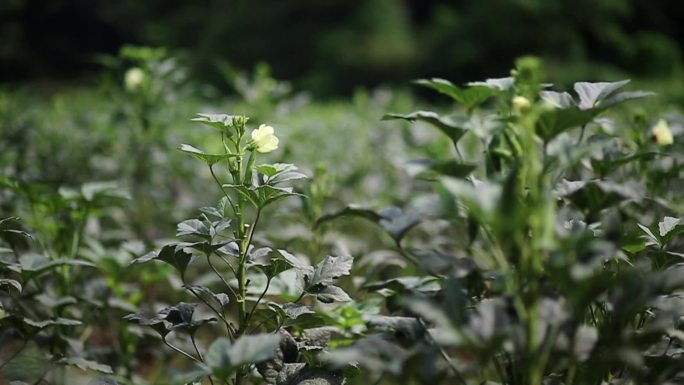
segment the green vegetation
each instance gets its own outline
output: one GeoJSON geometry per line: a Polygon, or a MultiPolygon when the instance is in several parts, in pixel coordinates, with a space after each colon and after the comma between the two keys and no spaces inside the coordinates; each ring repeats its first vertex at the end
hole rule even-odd
{"type": "Polygon", "coordinates": [[[108,69],[98,88],[74,88],[37,99],[30,88],[0,92],[0,378],[19,384],[365,384],[667,384],[682,381],[684,258],[681,116],[661,95],[637,90],[627,81],[575,82],[569,90],[549,84],[538,58],[520,57],[509,75],[460,85],[438,78],[414,81],[414,85],[434,94],[435,106],[415,98],[406,90],[357,90],[350,100],[319,101],[272,77],[268,66],[260,65],[249,75],[226,69],[224,82],[208,87],[191,81],[183,64],[165,50],[127,46],[115,57],[102,58],[108,69]],[[224,99],[218,91],[226,85],[238,91],[238,99],[224,99]]]}

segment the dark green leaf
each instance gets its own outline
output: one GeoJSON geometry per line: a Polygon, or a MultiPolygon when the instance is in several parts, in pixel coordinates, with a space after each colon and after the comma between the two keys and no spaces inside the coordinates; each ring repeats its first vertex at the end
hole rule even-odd
{"type": "Polygon", "coordinates": [[[611,94],[617,90],[625,86],[631,80],[623,80],[616,82],[598,82],[594,83],[584,82],[578,82],[574,84],[574,88],[580,98],[579,107],[582,111],[596,107],[598,102],[611,94]]]}
{"type": "Polygon", "coordinates": [[[324,303],[345,302],[353,301],[352,299],[344,290],[339,287],[332,285],[317,285],[310,287],[307,292],[317,297],[315,298],[324,303]]]}
{"type": "Polygon", "coordinates": [[[414,81],[415,84],[430,88],[448,96],[467,107],[472,108],[478,106],[492,96],[493,92],[492,88],[484,86],[472,86],[464,89],[457,86],[445,79],[433,78],[428,80],[425,79],[414,81]]]}
{"type": "Polygon", "coordinates": [[[88,385],[118,385],[120,384],[116,381],[110,378],[101,377],[97,377],[90,380],[87,384],[88,385]]]}
{"type": "Polygon", "coordinates": [[[168,263],[179,271],[183,276],[188,266],[197,258],[184,250],[186,248],[184,244],[170,244],[165,246],[160,250],[151,252],[141,257],[134,259],[130,264],[144,263],[153,260],[159,260],[168,263]]]}
{"type": "Polygon", "coordinates": [[[416,178],[430,181],[434,181],[440,176],[449,176],[457,178],[464,178],[471,174],[476,168],[476,165],[466,164],[460,162],[456,160],[440,161],[435,161],[428,159],[421,159],[419,160],[413,160],[407,163],[406,170],[409,175],[416,178]]]}
{"type": "Polygon", "coordinates": [[[202,161],[208,165],[211,166],[217,163],[238,156],[235,154],[209,154],[188,144],[183,144],[177,149],[188,154],[202,161]]]}
{"type": "Polygon", "coordinates": [[[684,232],[684,218],[665,217],[658,225],[659,232],[660,238],[662,245],[666,245],[673,239],[678,235],[684,232]]]}
{"type": "Polygon", "coordinates": [[[340,211],[322,216],[315,222],[314,229],[328,221],[347,216],[360,217],[376,223],[396,241],[400,241],[406,233],[409,230],[419,223],[420,219],[418,215],[414,213],[404,213],[400,208],[392,206],[386,207],[377,212],[354,205],[349,205],[340,211]]]}
{"type": "Polygon", "coordinates": [[[224,308],[230,303],[230,299],[228,295],[224,293],[215,293],[208,288],[200,285],[186,285],[185,287],[192,292],[196,293],[196,294],[204,296],[205,298],[209,298],[213,300],[220,308],[224,308]]]}
{"type": "Polygon", "coordinates": [[[201,123],[216,129],[223,132],[229,136],[233,136],[233,131],[225,129],[234,126],[234,119],[237,118],[244,119],[245,123],[249,118],[239,116],[223,114],[208,114],[198,113],[196,118],[191,119],[192,121],[201,123]]]}
{"type": "Polygon", "coordinates": [[[349,216],[354,216],[364,218],[376,223],[382,218],[379,214],[374,211],[370,209],[363,208],[360,206],[354,205],[350,205],[337,212],[325,215],[321,217],[316,221],[315,228],[326,222],[342,217],[349,216]]]}
{"type": "Polygon", "coordinates": [[[424,329],[416,318],[409,317],[374,315],[365,315],[363,318],[369,328],[372,328],[381,331],[388,331],[399,334],[403,338],[412,340],[416,340],[424,334],[424,329]]]}
{"type": "Polygon", "coordinates": [[[281,306],[284,313],[288,318],[292,319],[296,319],[300,316],[306,314],[313,314],[315,313],[312,309],[307,306],[302,304],[290,303],[286,303],[281,306]]]}
{"type": "Polygon", "coordinates": [[[381,120],[392,120],[397,119],[406,120],[410,122],[421,121],[431,124],[437,128],[451,139],[455,144],[460,140],[467,131],[466,127],[469,121],[465,118],[443,117],[432,111],[417,111],[412,113],[403,115],[401,114],[386,114],[381,120]]]}
{"type": "Polygon", "coordinates": [[[515,84],[515,79],[512,77],[506,77],[502,78],[493,78],[487,79],[482,82],[471,82],[467,85],[473,87],[478,86],[486,87],[498,91],[505,91],[511,89],[515,84]]]}
{"type": "Polygon", "coordinates": [[[325,353],[321,357],[324,361],[329,363],[333,368],[343,368],[349,365],[357,364],[372,371],[387,372],[397,375],[403,372],[405,361],[410,357],[411,353],[398,345],[389,342],[379,335],[374,335],[361,339],[350,346],[325,353]]]}
{"type": "Polygon", "coordinates": [[[87,202],[105,201],[112,200],[127,200],[131,198],[130,194],[126,191],[120,188],[116,182],[89,182],[91,183],[86,183],[81,186],[81,194],[87,202]]]}
{"type": "Polygon", "coordinates": [[[256,166],[255,169],[264,176],[263,184],[276,185],[288,181],[308,178],[305,174],[298,172],[298,168],[292,164],[277,163],[275,164],[265,164],[256,166]]]}
{"type": "Polygon", "coordinates": [[[135,314],[129,314],[123,317],[124,320],[138,324],[142,326],[149,326],[154,330],[163,338],[171,331],[164,320],[156,316],[152,317],[144,313],[140,312],[135,314]]]}
{"type": "Polygon", "coordinates": [[[225,379],[241,365],[258,363],[273,358],[281,339],[280,336],[272,334],[260,334],[256,335],[246,335],[238,338],[233,345],[227,338],[219,338],[210,346],[204,360],[211,369],[218,378],[225,379]]]}
{"type": "Polygon", "coordinates": [[[328,256],[315,267],[313,275],[307,283],[310,286],[331,284],[338,278],[342,276],[349,275],[351,271],[353,259],[351,256],[328,256]]]}
{"type": "Polygon", "coordinates": [[[591,122],[601,110],[595,109],[581,110],[574,106],[566,109],[554,109],[546,110],[541,113],[537,122],[536,131],[539,136],[543,141],[548,142],[561,133],[569,129],[583,126],[591,122]]]}
{"type": "Polygon", "coordinates": [[[250,265],[258,267],[269,279],[274,277],[285,271],[294,267],[291,262],[287,259],[279,252],[273,253],[270,248],[263,248],[249,253],[249,262],[250,265]]]}
{"type": "Polygon", "coordinates": [[[99,363],[94,361],[87,360],[81,357],[66,357],[68,358],[63,358],[57,361],[58,364],[66,365],[75,366],[84,371],[90,370],[95,371],[102,373],[108,374],[112,374],[113,372],[112,368],[108,365],[99,363]]]}
{"type": "Polygon", "coordinates": [[[262,209],[270,204],[287,197],[294,196],[304,196],[301,194],[295,193],[292,187],[276,187],[269,185],[252,186],[238,185],[231,185],[227,184],[222,186],[224,187],[234,189],[244,198],[252,204],[255,208],[262,209]]]}
{"type": "Polygon", "coordinates": [[[204,238],[208,240],[212,238],[209,227],[203,222],[197,219],[190,219],[182,222],[178,223],[177,227],[176,236],[195,235],[204,238]]]}
{"type": "Polygon", "coordinates": [[[570,94],[566,92],[544,91],[540,91],[540,98],[545,102],[551,107],[561,109],[568,109],[577,105],[574,100],[570,94]]]}

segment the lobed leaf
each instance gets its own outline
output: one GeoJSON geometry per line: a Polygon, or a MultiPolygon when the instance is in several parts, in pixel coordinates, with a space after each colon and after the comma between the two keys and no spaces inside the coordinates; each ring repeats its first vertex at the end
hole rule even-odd
{"type": "Polygon", "coordinates": [[[211,166],[219,162],[224,161],[237,156],[236,154],[209,154],[188,144],[183,144],[178,147],[178,151],[179,150],[192,156],[204,162],[209,166],[211,166]]]}

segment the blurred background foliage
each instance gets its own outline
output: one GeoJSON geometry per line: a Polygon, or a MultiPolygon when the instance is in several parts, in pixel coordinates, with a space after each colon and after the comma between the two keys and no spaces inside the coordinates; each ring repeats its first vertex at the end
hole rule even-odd
{"type": "Polygon", "coordinates": [[[663,0],[493,0],[483,1],[461,0],[260,0],[212,0],[169,2],[157,0],[143,1],[69,0],[3,0],[0,4],[0,81],[13,83],[42,80],[80,80],[101,69],[95,55],[117,53],[123,44],[163,46],[182,54],[193,77],[204,82],[215,82],[224,77],[227,68],[250,71],[258,62],[270,63],[275,78],[292,80],[297,88],[311,91],[318,95],[350,94],[356,85],[405,84],[406,79],[437,76],[460,82],[506,73],[514,58],[524,54],[534,54],[544,59],[552,78],[566,83],[579,78],[590,80],[626,76],[665,79],[681,77],[684,30],[677,16],[684,13],[684,2],[663,0]]]}

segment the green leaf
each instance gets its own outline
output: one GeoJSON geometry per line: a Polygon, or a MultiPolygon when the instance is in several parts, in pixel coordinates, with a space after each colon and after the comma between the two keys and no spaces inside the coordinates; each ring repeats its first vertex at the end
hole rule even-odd
{"type": "Polygon", "coordinates": [[[208,154],[203,151],[192,146],[187,144],[183,144],[177,149],[188,154],[202,161],[208,165],[211,166],[217,163],[237,156],[236,154],[208,154]]]}
{"type": "Polygon", "coordinates": [[[82,325],[82,322],[77,320],[64,318],[58,316],[57,318],[45,320],[37,321],[27,318],[23,318],[22,320],[25,324],[39,329],[43,329],[50,326],[78,326],[82,325]]]}
{"type": "Polygon", "coordinates": [[[406,120],[410,122],[421,121],[428,123],[434,126],[450,138],[455,145],[460,140],[467,131],[466,126],[468,123],[468,118],[455,118],[443,117],[432,111],[417,111],[412,113],[403,115],[399,114],[386,114],[381,120],[392,120],[397,119],[406,120]]]}
{"type": "Polygon", "coordinates": [[[364,315],[363,318],[369,328],[387,332],[400,333],[401,337],[415,340],[424,334],[424,329],[420,324],[417,318],[411,317],[394,316],[374,315],[364,315]]]}
{"type": "Polygon", "coordinates": [[[4,265],[8,268],[21,274],[23,281],[25,285],[30,280],[51,270],[53,270],[61,266],[79,266],[95,268],[97,266],[92,263],[84,260],[76,259],[56,259],[52,260],[40,254],[27,253],[22,255],[19,259],[19,263],[15,264],[4,261],[0,261],[0,265],[4,265]]]}
{"type": "Polygon", "coordinates": [[[249,266],[254,266],[258,268],[270,279],[280,274],[281,273],[294,267],[290,261],[283,257],[281,253],[279,252],[272,253],[272,249],[268,248],[263,248],[249,253],[249,266]]]}
{"type": "Polygon", "coordinates": [[[213,342],[209,348],[205,356],[205,363],[211,368],[214,375],[219,378],[224,380],[242,365],[259,363],[270,359],[274,357],[281,338],[277,335],[271,334],[258,334],[256,335],[245,335],[237,339],[233,345],[227,338],[220,338],[213,342]]]}
{"type": "Polygon", "coordinates": [[[622,92],[609,97],[599,102],[599,108],[605,109],[611,106],[621,103],[625,101],[647,97],[657,95],[653,92],[639,91],[633,91],[631,92],[622,92]]]}
{"type": "Polygon", "coordinates": [[[304,174],[297,171],[298,169],[295,165],[280,163],[274,164],[264,164],[256,166],[255,169],[264,176],[264,180],[262,184],[276,185],[287,181],[294,180],[305,179],[309,177],[304,174]]]}
{"type": "Polygon", "coordinates": [[[229,296],[225,293],[215,293],[207,287],[199,285],[185,285],[184,287],[190,291],[203,296],[211,299],[221,308],[226,307],[230,302],[229,296]]]}
{"type": "Polygon", "coordinates": [[[473,87],[479,86],[486,87],[498,91],[505,91],[510,89],[514,87],[515,83],[515,79],[512,77],[506,77],[502,78],[491,78],[484,81],[475,82],[471,82],[466,85],[473,87]]]}
{"type": "Polygon", "coordinates": [[[102,377],[98,377],[90,380],[87,384],[88,385],[119,385],[119,383],[113,379],[109,378],[102,377]]]}
{"type": "Polygon", "coordinates": [[[440,178],[442,184],[450,194],[464,205],[475,218],[482,222],[486,222],[494,213],[497,206],[501,200],[503,190],[501,185],[488,181],[481,181],[474,179],[470,181],[446,177],[440,178]]]}
{"type": "Polygon", "coordinates": [[[644,195],[644,188],[641,184],[627,182],[623,183],[619,183],[603,180],[577,181],[571,181],[563,180],[557,187],[555,192],[558,196],[566,198],[579,209],[584,211],[587,216],[588,221],[595,221],[599,219],[598,215],[601,210],[628,201],[640,202],[644,195]]]}
{"type": "Polygon", "coordinates": [[[278,249],[276,252],[280,257],[287,261],[290,265],[294,267],[297,272],[298,276],[302,279],[309,279],[314,273],[314,268],[294,255],[283,249],[278,249]]]}
{"type": "Polygon", "coordinates": [[[146,263],[152,260],[159,260],[169,264],[178,270],[181,274],[183,276],[187,268],[197,257],[185,251],[185,248],[183,244],[170,244],[165,246],[160,250],[151,252],[133,260],[130,264],[146,263]]]}
{"type": "Polygon", "coordinates": [[[414,354],[396,344],[389,342],[381,335],[376,334],[356,341],[353,345],[339,349],[333,350],[322,355],[321,358],[334,368],[343,368],[349,365],[357,364],[371,371],[386,372],[396,375],[400,375],[405,369],[405,361],[414,354]]]}
{"type": "Polygon", "coordinates": [[[311,286],[332,284],[337,279],[343,276],[349,275],[351,271],[353,259],[351,256],[328,256],[316,266],[314,272],[308,283],[311,286]]]}
{"type": "Polygon", "coordinates": [[[178,223],[177,227],[176,236],[194,235],[210,240],[212,237],[209,227],[203,222],[197,219],[191,219],[178,223]]]}
{"type": "Polygon", "coordinates": [[[568,109],[574,107],[576,107],[576,103],[573,98],[570,94],[566,92],[546,91],[541,91],[539,95],[541,100],[545,102],[550,106],[554,108],[563,109],[568,109]]]}
{"type": "Polygon", "coordinates": [[[201,123],[216,129],[223,132],[229,136],[231,136],[234,134],[232,130],[226,130],[226,128],[233,127],[235,118],[238,117],[242,119],[246,122],[249,119],[246,117],[233,115],[221,114],[210,114],[198,113],[196,117],[190,120],[201,123]]]}
{"type": "Polygon", "coordinates": [[[659,154],[655,152],[640,152],[628,155],[622,155],[616,158],[600,159],[592,158],[590,162],[593,170],[595,171],[600,175],[607,175],[614,171],[620,167],[629,164],[638,160],[647,161],[655,159],[659,154]]]}
{"type": "Polygon", "coordinates": [[[464,89],[457,86],[447,80],[438,78],[433,78],[428,80],[426,79],[417,80],[412,83],[430,88],[448,96],[469,108],[475,107],[481,104],[493,95],[493,88],[482,86],[473,86],[464,89]]]}
{"type": "Polygon", "coordinates": [[[112,200],[127,200],[131,199],[130,194],[125,190],[119,187],[119,185],[115,182],[89,182],[91,183],[86,183],[81,186],[81,194],[87,202],[96,202],[105,203],[112,200]]]}
{"type": "Polygon", "coordinates": [[[322,224],[331,220],[348,216],[364,218],[379,225],[385,231],[396,241],[400,241],[409,230],[419,223],[420,217],[414,213],[406,213],[398,207],[390,206],[384,208],[377,212],[369,209],[362,208],[356,205],[349,205],[340,211],[322,216],[315,223],[314,228],[318,228],[322,224]]]}
{"type": "Polygon", "coordinates": [[[666,217],[658,224],[661,245],[665,246],[673,239],[678,235],[684,232],[684,218],[666,217]]]}
{"type": "Polygon", "coordinates": [[[94,361],[87,360],[81,357],[67,357],[61,359],[56,362],[59,364],[73,366],[75,366],[82,370],[86,371],[90,370],[95,371],[102,373],[108,374],[112,374],[113,372],[112,368],[108,365],[99,363],[94,361]]]}
{"type": "Polygon", "coordinates": [[[285,303],[280,307],[285,315],[289,318],[294,320],[303,315],[308,314],[315,314],[315,311],[306,305],[293,303],[285,303]]]}
{"type": "Polygon", "coordinates": [[[564,109],[553,109],[543,111],[539,116],[536,127],[536,132],[543,141],[548,142],[561,133],[569,129],[583,126],[591,122],[600,111],[597,109],[582,110],[575,107],[564,109]]]}
{"type": "Polygon", "coordinates": [[[171,325],[170,329],[174,330],[177,329],[182,329],[187,331],[191,334],[194,334],[198,328],[206,324],[212,323],[216,321],[216,317],[211,317],[199,319],[193,319],[193,316],[198,303],[186,303],[182,302],[173,306],[167,307],[158,312],[157,318],[162,319],[170,323],[171,325]]]}
{"type": "Polygon", "coordinates": [[[364,218],[373,222],[377,223],[382,217],[377,213],[374,210],[363,208],[360,206],[351,204],[341,210],[330,214],[324,215],[317,220],[314,226],[316,228],[325,223],[332,220],[343,217],[350,216],[359,217],[364,218]]]}
{"type": "Polygon", "coordinates": [[[236,191],[256,208],[261,209],[279,200],[292,196],[304,196],[301,194],[295,193],[292,187],[278,187],[267,185],[255,186],[235,185],[225,184],[223,187],[234,189],[236,191]]]}
{"type": "Polygon", "coordinates": [[[578,107],[582,110],[592,109],[597,106],[598,102],[602,99],[608,96],[617,90],[623,87],[631,81],[628,79],[616,82],[598,82],[594,83],[586,82],[578,82],[574,84],[574,88],[580,99],[578,107]]]}
{"type": "Polygon", "coordinates": [[[448,176],[456,178],[464,178],[470,175],[477,167],[477,165],[471,164],[466,164],[454,159],[445,161],[434,161],[427,159],[419,160],[410,161],[407,166],[407,172],[410,176],[425,180],[432,181],[436,180],[440,176],[448,176]]]}
{"type": "Polygon", "coordinates": [[[337,302],[348,302],[353,300],[342,288],[332,285],[317,285],[309,288],[308,293],[314,295],[315,295],[316,299],[322,302],[327,304],[337,302]]]}
{"type": "Polygon", "coordinates": [[[148,326],[154,330],[163,338],[171,331],[164,320],[156,316],[152,317],[142,312],[133,314],[129,314],[123,317],[124,320],[138,324],[142,326],[148,326]]]}

